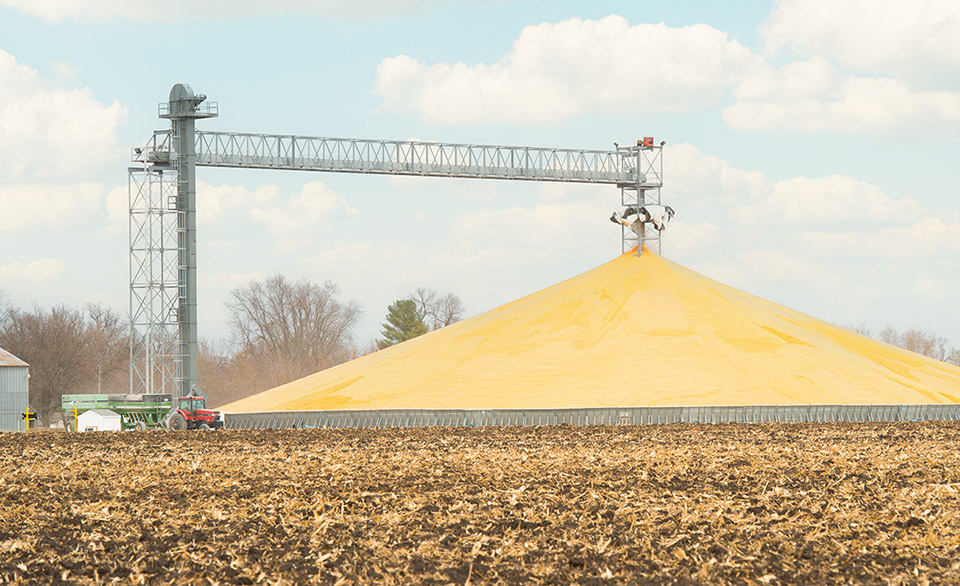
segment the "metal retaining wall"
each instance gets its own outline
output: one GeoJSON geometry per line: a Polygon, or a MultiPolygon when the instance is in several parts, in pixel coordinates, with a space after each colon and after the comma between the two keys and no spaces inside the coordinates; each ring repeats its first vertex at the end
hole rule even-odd
{"type": "Polygon", "coordinates": [[[557,409],[500,409],[478,410],[434,409],[291,411],[246,413],[225,413],[225,427],[229,429],[342,428],[503,426],[574,425],[617,425],[685,423],[753,423],[776,422],[792,423],[825,422],[960,421],[960,404],[932,405],[815,405],[651,407],[557,409]]]}

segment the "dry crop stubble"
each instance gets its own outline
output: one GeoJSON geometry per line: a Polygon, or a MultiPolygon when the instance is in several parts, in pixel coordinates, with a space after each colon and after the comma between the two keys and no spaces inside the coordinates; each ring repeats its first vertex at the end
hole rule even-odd
{"type": "Polygon", "coordinates": [[[835,583],[910,584],[960,582],[960,425],[906,422],[900,424],[762,425],[258,431],[0,435],[0,581],[11,583],[225,583],[341,583],[428,584],[637,582],[654,584],[835,583]]]}

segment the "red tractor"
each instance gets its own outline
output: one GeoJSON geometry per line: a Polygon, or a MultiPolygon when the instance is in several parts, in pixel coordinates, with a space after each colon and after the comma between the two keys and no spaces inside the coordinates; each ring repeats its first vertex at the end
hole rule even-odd
{"type": "Polygon", "coordinates": [[[223,428],[224,421],[222,415],[219,411],[205,409],[205,397],[191,393],[189,395],[179,398],[177,408],[171,410],[164,418],[162,425],[168,429],[175,431],[193,429],[207,430],[223,428]]]}

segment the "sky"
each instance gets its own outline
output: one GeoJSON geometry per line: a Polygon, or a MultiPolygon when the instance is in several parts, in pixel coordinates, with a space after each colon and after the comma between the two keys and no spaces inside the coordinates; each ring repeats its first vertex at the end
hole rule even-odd
{"type": "MultiPolygon", "coordinates": [[[[953,0],[831,0],[630,2],[545,0],[220,0],[135,3],[124,0],[0,0],[0,286],[10,303],[24,307],[100,302],[126,316],[129,306],[127,169],[132,149],[169,124],[156,114],[174,84],[185,83],[219,103],[219,118],[198,121],[200,129],[299,135],[606,149],[647,136],[665,141],[663,199],[677,214],[663,236],[662,255],[714,279],[837,324],[926,329],[960,346],[960,140],[960,4],[953,0]]],[[[198,168],[199,327],[201,338],[217,343],[230,337],[225,303],[234,287],[275,274],[339,285],[341,300],[357,300],[365,311],[354,335],[360,347],[377,337],[388,305],[421,286],[458,294],[472,316],[586,271],[620,254],[620,229],[607,220],[621,198],[612,186],[198,168]]]]}

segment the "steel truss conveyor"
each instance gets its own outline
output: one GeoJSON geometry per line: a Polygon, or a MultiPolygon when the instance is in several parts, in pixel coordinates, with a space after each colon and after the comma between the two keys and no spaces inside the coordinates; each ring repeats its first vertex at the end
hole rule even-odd
{"type": "MultiPolygon", "coordinates": [[[[196,166],[338,172],[458,178],[497,179],[624,185],[652,190],[661,187],[660,147],[656,146],[619,147],[614,151],[385,140],[201,131],[195,131],[196,166]]],[[[169,163],[172,156],[169,131],[157,131],[145,149],[140,149],[135,155],[152,163],[169,163]]]]}

